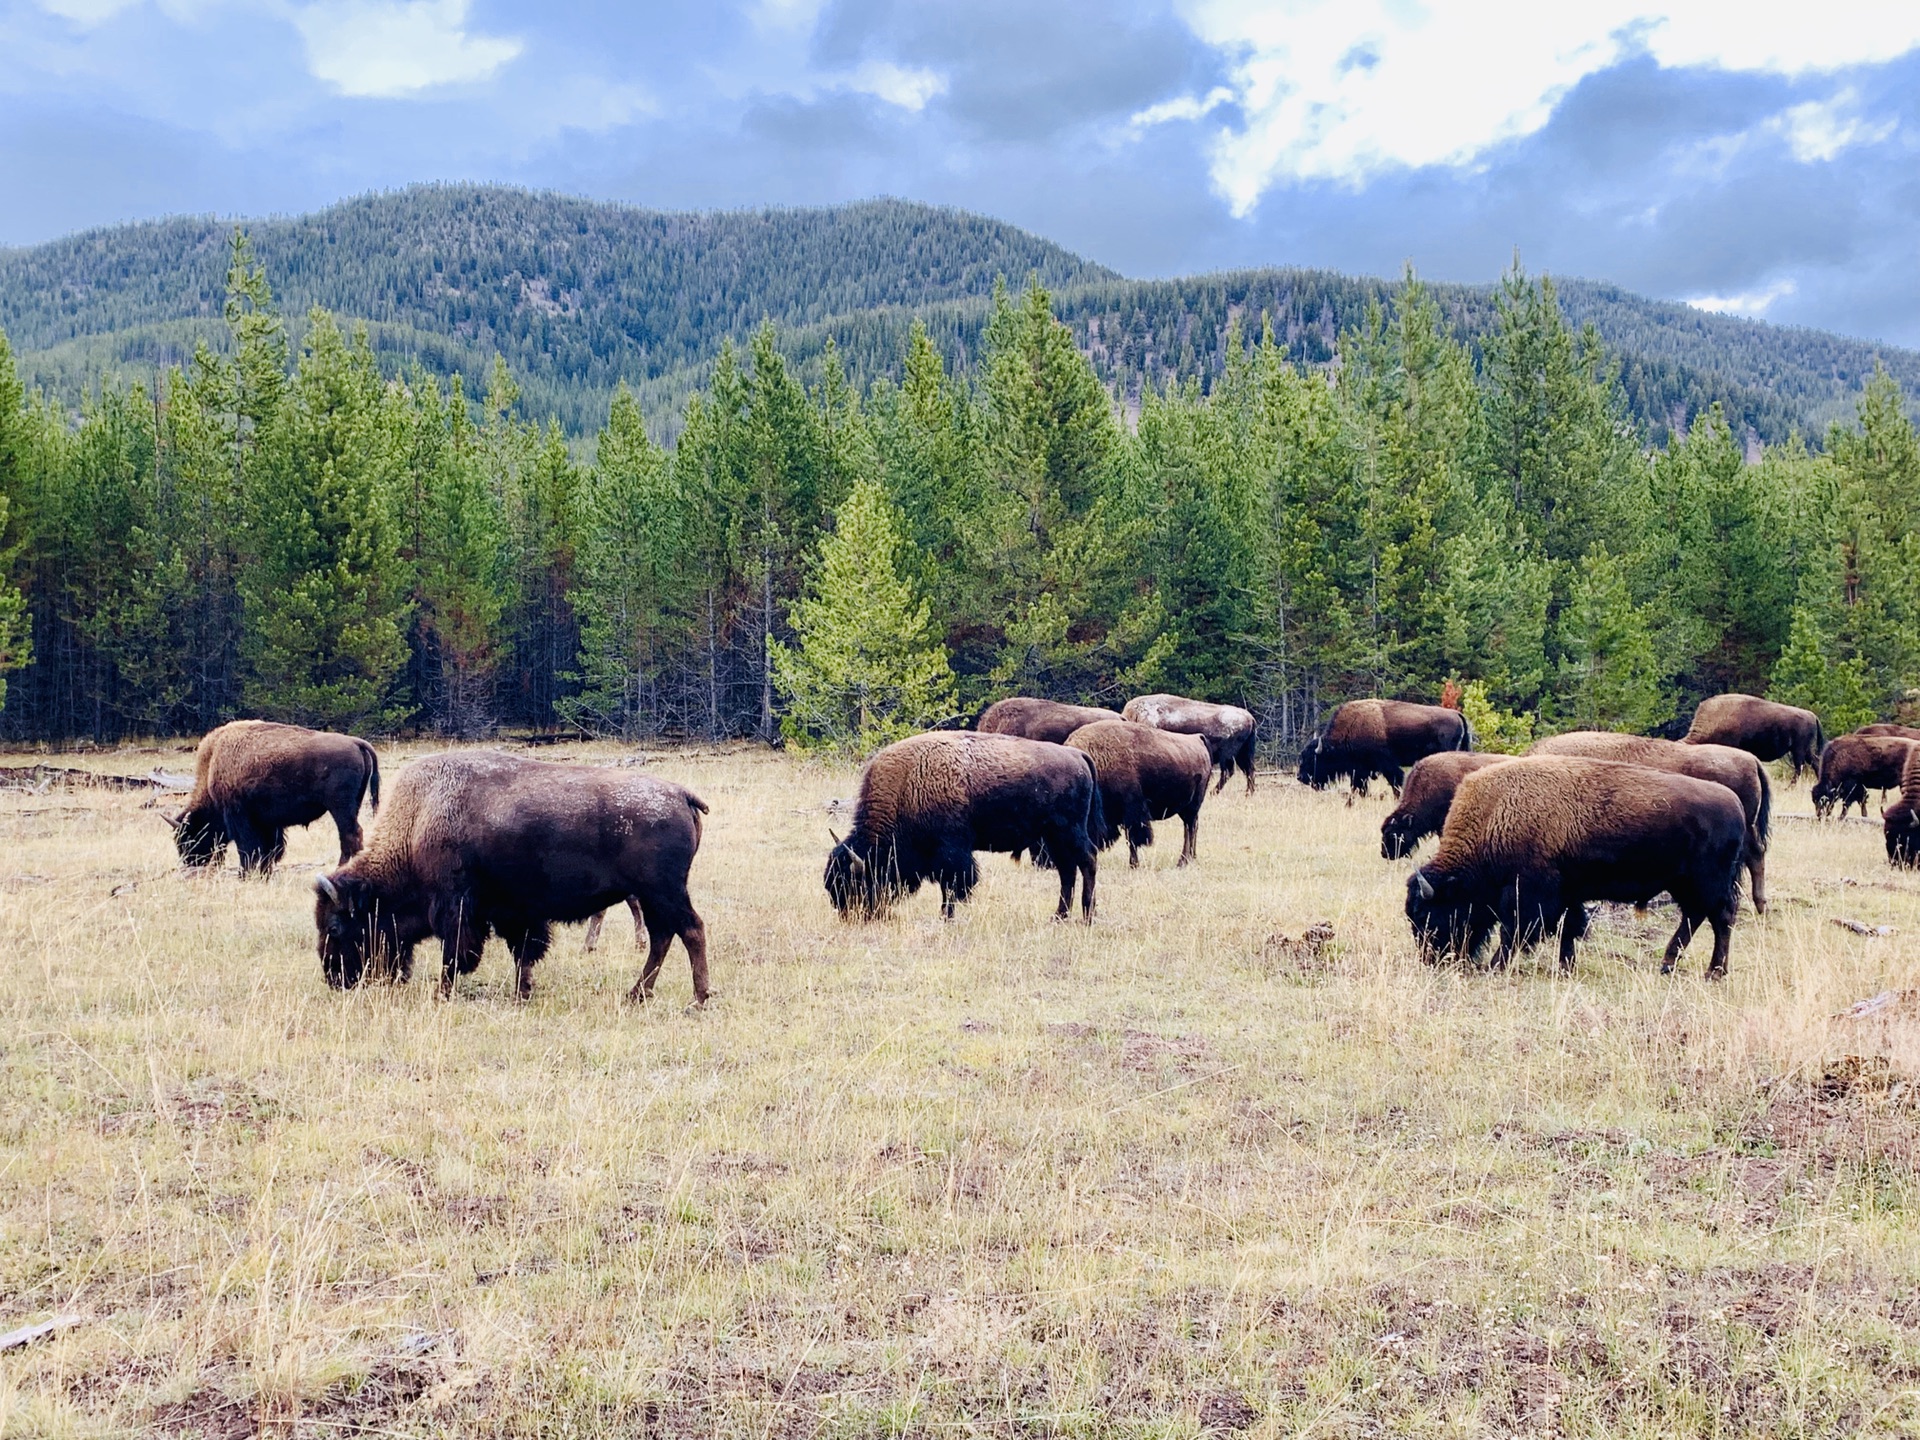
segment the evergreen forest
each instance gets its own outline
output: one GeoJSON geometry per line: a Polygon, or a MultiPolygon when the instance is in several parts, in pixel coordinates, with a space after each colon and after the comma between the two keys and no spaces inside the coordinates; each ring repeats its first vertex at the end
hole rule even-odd
{"type": "Polygon", "coordinates": [[[1124,385],[1096,357],[1126,336],[1077,327],[1037,261],[1022,286],[995,285],[962,357],[944,343],[935,305],[869,333],[897,351],[851,366],[832,330],[762,323],[719,352],[670,418],[617,379],[587,435],[539,398],[504,345],[479,375],[379,352],[370,327],[316,308],[288,317],[247,234],[228,241],[216,325],[182,358],[67,397],[26,373],[0,335],[0,730],[16,741],[191,734],[244,714],[380,735],[566,729],[623,737],[754,737],[857,751],[926,725],[963,722],[992,697],[1017,692],[1109,704],[1160,688],[1250,706],[1283,750],[1347,697],[1458,695],[1488,745],[1519,746],[1539,727],[1672,728],[1702,695],[1740,689],[1812,706],[1832,733],[1898,710],[1920,678],[1920,450],[1899,377],[1876,366],[1822,434],[1788,428],[1771,442],[1717,401],[1654,434],[1634,407],[1632,368],[1548,281],[1513,268],[1468,336],[1446,296],[1407,276],[1309,345],[1288,313],[1225,298],[1205,373],[1143,367],[1124,385]]]}

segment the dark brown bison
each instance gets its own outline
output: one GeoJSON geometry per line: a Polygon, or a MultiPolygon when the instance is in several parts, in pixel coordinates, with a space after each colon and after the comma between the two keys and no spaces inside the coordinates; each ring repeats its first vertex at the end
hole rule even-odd
{"type": "Polygon", "coordinates": [[[1837,805],[1840,818],[1844,818],[1849,807],[1858,804],[1862,818],[1866,816],[1867,790],[1874,789],[1883,791],[1900,787],[1903,767],[1914,740],[1891,734],[1855,733],[1835,737],[1822,751],[1812,797],[1816,814],[1826,819],[1837,805]]]}
{"type": "Polygon", "coordinates": [[[1603,900],[1643,903],[1664,891],[1672,894],[1682,913],[1661,969],[1667,974],[1702,920],[1715,932],[1709,978],[1723,978],[1738,901],[1739,867],[1746,841],[1747,820],[1735,796],[1723,785],[1644,767],[1578,757],[1549,755],[1524,757],[1468,775],[1460,784],[1434,858],[1409,878],[1406,911],[1423,954],[1474,955],[1498,927],[1497,966],[1559,927],[1561,968],[1571,970],[1576,940],[1586,933],[1586,903],[1603,900]]]}
{"type": "Polygon", "coordinates": [[[1130,699],[1121,713],[1124,719],[1174,733],[1198,735],[1205,743],[1219,778],[1214,793],[1223,790],[1237,768],[1245,775],[1246,793],[1254,794],[1257,723],[1254,715],[1243,707],[1205,702],[1168,694],[1153,694],[1130,699]]]}
{"type": "Polygon", "coordinates": [[[1755,911],[1765,913],[1765,861],[1770,841],[1771,787],[1762,763],[1748,752],[1725,746],[1687,743],[1601,731],[1576,731],[1540,740],[1528,753],[1569,755],[1634,764],[1726,785],[1739,800],[1747,820],[1748,839],[1744,854],[1755,911]]]}
{"type": "Polygon", "coordinates": [[[1383,776],[1397,795],[1402,789],[1405,768],[1432,753],[1472,750],[1474,734],[1462,713],[1445,707],[1392,700],[1365,699],[1346,702],[1337,708],[1327,725],[1309,741],[1301,753],[1297,775],[1299,782],[1321,790],[1343,777],[1348,778],[1355,794],[1366,795],[1371,777],[1383,776]]]}
{"type": "Polygon", "coordinates": [[[1000,734],[1061,744],[1076,730],[1088,724],[1122,718],[1116,711],[1099,707],[1084,706],[1028,697],[1011,697],[994,702],[980,714],[974,728],[981,733],[1000,734]]]}
{"type": "Polygon", "coordinates": [[[182,811],[168,816],[182,862],[191,867],[218,865],[229,841],[236,847],[242,874],[269,874],[285,853],[285,831],[331,814],[338,832],[342,862],[352,858],[363,845],[358,816],[363,800],[370,797],[376,811],[381,797],[378,759],[370,743],[355,737],[252,719],[222,725],[205,736],[197,748],[195,782],[182,811]]]}
{"type": "Polygon", "coordinates": [[[1105,819],[1104,830],[1093,838],[1102,850],[1126,836],[1130,866],[1137,866],[1139,849],[1154,844],[1152,822],[1178,816],[1185,826],[1179,867],[1196,859],[1197,821],[1213,770],[1212,759],[1202,737],[1166,731],[1126,720],[1097,721],[1074,732],[1066,744],[1092,756],[1105,819]]]}
{"type": "Polygon", "coordinates": [[[1910,869],[1920,867],[1920,824],[1915,821],[1916,810],[1904,797],[1897,798],[1882,811],[1884,836],[1889,862],[1897,867],[1910,869]]]}
{"type": "Polygon", "coordinates": [[[450,994],[456,977],[476,969],[489,933],[498,933],[513,952],[520,998],[531,992],[532,969],[550,945],[552,924],[582,921],[619,902],[638,901],[650,942],[648,957],[628,999],[648,998],[672,938],[680,937],[691,964],[695,1001],[703,1004],[709,995],[705,932],[686,889],[690,867],[700,845],[705,803],[678,784],[623,771],[535,760],[498,752],[479,750],[422,758],[400,771],[367,848],[334,873],[316,877],[318,949],[327,981],[339,989],[354,986],[371,965],[408,978],[415,944],[432,936],[442,945],[441,993],[450,994]]]}
{"type": "Polygon", "coordinates": [[[1382,857],[1391,860],[1409,855],[1425,837],[1440,833],[1460,781],[1469,773],[1512,758],[1506,755],[1451,751],[1422,757],[1407,771],[1396,807],[1382,823],[1382,857]]]}
{"type": "Polygon", "coordinates": [[[1816,770],[1824,742],[1821,723],[1815,712],[1734,692],[1709,698],[1699,705],[1684,741],[1693,744],[1721,744],[1746,751],[1764,762],[1784,757],[1791,759],[1795,781],[1803,768],[1816,770]]]}
{"type": "Polygon", "coordinates": [[[1054,867],[1060,876],[1059,918],[1069,914],[1076,875],[1081,879],[1082,917],[1090,921],[1095,907],[1096,840],[1106,825],[1091,756],[1077,749],[1013,736],[935,731],[886,746],[869,761],[861,774],[851,830],[844,840],[836,838],[823,875],[826,891],[841,916],[871,917],[930,879],[940,885],[942,915],[948,918],[979,882],[975,852],[1033,852],[1036,863],[1054,867]]]}

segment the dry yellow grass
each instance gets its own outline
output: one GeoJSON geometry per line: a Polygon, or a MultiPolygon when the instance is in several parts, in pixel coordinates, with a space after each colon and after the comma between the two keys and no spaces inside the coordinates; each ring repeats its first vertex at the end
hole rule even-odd
{"type": "MultiPolygon", "coordinates": [[[[178,874],[163,824],[135,796],[80,789],[0,798],[0,1328],[66,1313],[84,1323],[0,1357],[0,1435],[414,1435],[1316,1434],[1800,1435],[1913,1432],[1920,1422],[1920,1279],[1911,1010],[1864,1023],[1829,1018],[1860,996],[1919,985],[1920,880],[1888,871],[1876,827],[1777,824],[1771,918],[1741,917],[1726,985],[1704,984],[1704,940],[1671,980],[1654,973],[1671,912],[1602,914],[1571,982],[1542,950],[1507,975],[1429,971],[1415,959],[1401,914],[1406,866],[1377,858],[1382,799],[1346,806],[1278,780],[1208,801],[1198,868],[1176,872],[1177,825],[1134,874],[1107,856],[1094,927],[1052,924],[1053,878],[990,856],[977,899],[945,926],[929,893],[866,928],[833,919],[819,885],[831,797],[851,793],[851,774],[754,751],[656,762],[713,806],[692,888],[712,935],[716,1003],[694,1014],[677,946],[653,1007],[621,1004],[638,962],[620,913],[596,956],[566,931],[522,1007],[498,943],[451,1004],[434,1000],[434,960],[411,987],[328,992],[313,951],[309,875],[334,847],[329,824],[293,837],[288,865],[267,885],[178,874]],[[1326,919],[1336,935],[1325,951],[1279,943],[1326,919]],[[1862,939],[1830,923],[1837,914],[1897,928],[1862,939]]],[[[143,773],[152,754],[68,762],[143,773]]]]}

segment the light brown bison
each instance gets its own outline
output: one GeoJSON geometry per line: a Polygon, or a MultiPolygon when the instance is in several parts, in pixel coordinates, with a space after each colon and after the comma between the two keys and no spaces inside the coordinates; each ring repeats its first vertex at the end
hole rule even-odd
{"type": "Polygon", "coordinates": [[[1214,766],[1202,737],[1166,731],[1126,720],[1097,721],[1074,732],[1066,744],[1092,756],[1105,819],[1102,833],[1094,837],[1100,848],[1108,848],[1126,835],[1130,866],[1137,866],[1139,849],[1154,844],[1152,822],[1178,816],[1185,827],[1179,867],[1196,859],[1197,822],[1214,766]]]}
{"type": "Polygon", "coordinates": [[[1469,773],[1512,758],[1507,755],[1452,751],[1422,757],[1407,771],[1397,806],[1382,823],[1382,856],[1387,859],[1399,859],[1411,853],[1426,836],[1440,834],[1460,781],[1469,773]]]}
{"type": "Polygon", "coordinates": [[[1586,904],[1603,900],[1640,903],[1670,892],[1682,912],[1661,969],[1668,974],[1702,920],[1713,926],[1714,944],[1708,977],[1723,978],[1738,904],[1739,867],[1746,841],[1746,818],[1735,796],[1723,785],[1646,767],[1568,756],[1527,756],[1478,771],[1461,781],[1434,858],[1409,877],[1406,911],[1415,936],[1428,959],[1447,951],[1470,958],[1498,927],[1496,966],[1505,965],[1515,952],[1559,928],[1561,968],[1572,969],[1576,942],[1586,931],[1586,904]]]}
{"type": "Polygon", "coordinates": [[[1725,746],[1680,742],[1601,731],[1577,731],[1543,739],[1532,746],[1529,753],[1572,755],[1639,765],[1726,785],[1739,800],[1747,821],[1747,842],[1744,854],[1755,911],[1765,913],[1765,861],[1770,841],[1771,786],[1761,762],[1748,752],[1725,746]]]}
{"type": "Polygon", "coordinates": [[[378,760],[371,744],[356,737],[255,720],[226,723],[207,734],[198,745],[194,785],[182,810],[168,817],[182,861],[193,868],[219,864],[229,841],[236,847],[242,874],[269,874],[285,853],[285,831],[331,814],[338,832],[342,862],[353,857],[363,845],[358,816],[363,800],[370,797],[376,811],[381,797],[378,760]]]}
{"type": "Polygon", "coordinates": [[[1393,700],[1365,699],[1342,703],[1324,728],[1302,749],[1297,774],[1299,782],[1320,790],[1343,777],[1348,778],[1355,794],[1366,795],[1370,779],[1377,775],[1385,778],[1396,795],[1402,790],[1405,768],[1430,754],[1472,750],[1474,736],[1463,714],[1445,707],[1393,700]]]}
{"type": "Polygon", "coordinates": [[[1166,693],[1133,697],[1121,712],[1124,719],[1175,733],[1198,735],[1205,743],[1219,778],[1214,793],[1223,790],[1237,768],[1244,774],[1247,794],[1255,793],[1256,716],[1240,706],[1209,703],[1166,693]]]}
{"type": "Polygon", "coordinates": [[[1076,705],[1030,697],[1011,697],[994,702],[980,714],[974,727],[980,733],[1001,734],[1062,744],[1076,730],[1091,723],[1122,718],[1117,712],[1106,708],[1076,705]]]}
{"type": "Polygon", "coordinates": [[[1787,756],[1793,765],[1793,778],[1797,780],[1803,768],[1817,770],[1824,739],[1820,720],[1813,711],[1732,692],[1707,699],[1698,706],[1684,741],[1691,744],[1721,744],[1744,750],[1765,762],[1787,756]]]}
{"type": "Polygon", "coordinates": [[[705,803],[679,784],[622,771],[536,760],[480,750],[420,758],[399,772],[367,848],[337,871],[316,877],[318,949],[327,981],[339,989],[356,985],[371,964],[408,978],[416,943],[438,937],[442,947],[441,993],[450,994],[456,977],[476,969],[489,933],[498,933],[513,952],[520,998],[530,994],[533,968],[550,945],[552,924],[583,921],[618,902],[638,901],[649,937],[649,954],[629,1000],[649,997],[666,952],[676,934],[689,954],[696,1003],[709,997],[705,929],[688,896],[687,879],[701,840],[705,803]]]}
{"type": "Polygon", "coordinates": [[[1903,767],[1914,740],[1891,734],[1854,733],[1835,737],[1826,745],[1820,757],[1818,777],[1811,792],[1816,814],[1825,819],[1837,805],[1840,818],[1844,819],[1848,808],[1857,803],[1864,819],[1869,788],[1884,791],[1900,787],[1903,767]]]}
{"type": "Polygon", "coordinates": [[[1083,751],[1008,735],[934,731],[884,747],[868,762],[860,777],[851,831],[844,840],[836,838],[823,875],[826,892],[840,914],[868,919],[930,879],[940,886],[942,915],[950,919],[957,903],[968,898],[979,880],[975,852],[1033,852],[1036,863],[1057,869],[1060,880],[1059,918],[1069,914],[1076,876],[1080,878],[1083,919],[1093,918],[1097,837],[1106,830],[1092,758],[1083,751]]]}

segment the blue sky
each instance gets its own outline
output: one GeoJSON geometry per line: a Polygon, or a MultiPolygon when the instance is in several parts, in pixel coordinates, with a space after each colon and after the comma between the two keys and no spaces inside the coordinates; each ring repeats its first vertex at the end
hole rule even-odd
{"type": "Polygon", "coordinates": [[[1407,260],[1433,279],[1490,280],[1518,248],[1530,269],[1588,276],[1728,311],[1920,346],[1920,0],[1426,0],[948,0],[768,0],[684,5],[500,0],[0,0],[0,243],[25,244],[89,226],[180,212],[285,213],[416,180],[493,180],[676,209],[829,202],[886,194],[974,208],[1026,226],[1131,275],[1165,275],[1251,264],[1300,264],[1393,275],[1407,260]]]}

